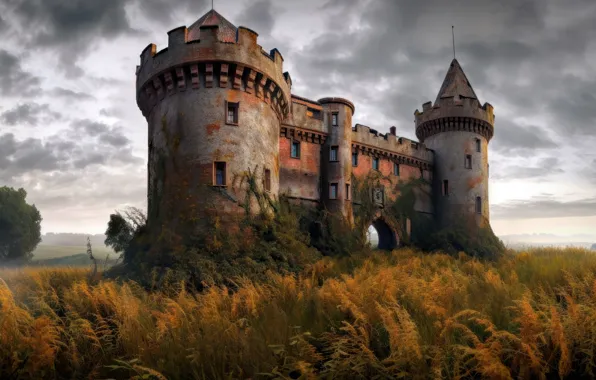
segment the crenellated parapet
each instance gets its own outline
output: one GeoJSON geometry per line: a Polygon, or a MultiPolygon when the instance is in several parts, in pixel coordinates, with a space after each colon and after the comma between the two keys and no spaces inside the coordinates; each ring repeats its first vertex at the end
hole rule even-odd
{"type": "MultiPolygon", "coordinates": [[[[141,62],[136,71],[137,102],[143,114],[147,116],[156,104],[164,98],[178,92],[191,91],[199,91],[214,87],[231,88],[249,93],[271,105],[280,120],[284,120],[290,111],[290,98],[291,78],[289,74],[283,72],[283,58],[276,48],[267,53],[257,42],[257,33],[245,27],[239,27],[236,31],[235,41],[223,40],[219,37],[219,25],[204,25],[199,28],[198,40],[189,38],[189,30],[184,26],[171,30],[168,34],[169,40],[167,48],[157,52],[155,43],[148,45],[141,54],[141,62]]],[[[196,38],[198,33],[192,35],[196,38]]]]}
{"type": "Polygon", "coordinates": [[[392,133],[383,134],[379,133],[375,130],[360,124],[356,124],[352,131],[352,148],[354,152],[379,157],[384,157],[400,164],[412,166],[420,168],[424,170],[431,170],[433,166],[433,151],[429,149],[423,144],[403,137],[399,137],[392,133]]]}
{"type": "Polygon", "coordinates": [[[430,101],[424,104],[421,112],[417,109],[415,112],[416,134],[421,143],[428,137],[441,132],[454,131],[467,131],[476,133],[481,135],[489,141],[492,137],[494,133],[494,124],[495,116],[493,112],[493,106],[488,103],[481,104],[476,98],[444,97],[439,99],[434,105],[430,101]]]}

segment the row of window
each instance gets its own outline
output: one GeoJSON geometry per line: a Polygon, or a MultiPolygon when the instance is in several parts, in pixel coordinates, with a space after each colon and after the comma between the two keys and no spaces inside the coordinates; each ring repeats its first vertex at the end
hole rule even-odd
{"type": "MultiPolygon", "coordinates": [[[[339,146],[331,146],[330,149],[329,162],[339,162],[339,146]]],[[[292,141],[291,146],[291,158],[300,158],[300,142],[296,141],[292,141]]],[[[375,170],[380,170],[379,167],[380,161],[378,157],[372,157],[372,168],[375,170]]],[[[394,162],[393,167],[393,174],[399,177],[400,173],[400,165],[394,162]]],[[[352,153],[352,166],[358,166],[358,153],[352,153]]]]}
{"type": "MultiPolygon", "coordinates": [[[[475,210],[477,214],[482,214],[482,201],[481,197],[476,197],[475,202],[475,210]]],[[[449,181],[447,180],[443,180],[443,184],[442,189],[443,196],[448,196],[449,194],[449,181]]]]}

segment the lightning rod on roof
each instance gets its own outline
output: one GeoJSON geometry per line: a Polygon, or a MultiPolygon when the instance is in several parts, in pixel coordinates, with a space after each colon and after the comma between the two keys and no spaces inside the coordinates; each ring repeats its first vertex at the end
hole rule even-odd
{"type": "Polygon", "coordinates": [[[454,31],[454,27],[452,24],[452,35],[453,51],[453,57],[455,60],[455,46],[454,31]]]}
{"type": "Polygon", "coordinates": [[[212,11],[214,8],[214,0],[212,0],[212,11]]]}

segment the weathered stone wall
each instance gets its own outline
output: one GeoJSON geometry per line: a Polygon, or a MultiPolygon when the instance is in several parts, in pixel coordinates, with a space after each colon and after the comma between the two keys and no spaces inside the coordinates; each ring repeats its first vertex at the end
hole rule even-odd
{"type": "Polygon", "coordinates": [[[400,181],[405,182],[422,177],[430,183],[416,191],[416,202],[414,206],[415,210],[422,213],[433,214],[434,210],[432,191],[433,164],[435,159],[433,151],[423,144],[403,137],[399,137],[392,133],[380,134],[366,126],[357,124],[352,132],[352,151],[358,154],[358,166],[352,169],[354,174],[357,178],[364,178],[373,170],[372,163],[373,157],[379,157],[380,173],[384,176],[389,176],[388,180],[381,181],[385,188],[386,197],[394,201],[399,194],[395,190],[395,185],[400,181]],[[399,164],[399,176],[393,175],[393,163],[399,164]]]}
{"type": "Polygon", "coordinates": [[[419,139],[435,152],[435,168],[433,186],[433,193],[437,217],[445,227],[457,219],[473,219],[478,226],[485,226],[490,220],[488,184],[488,144],[493,135],[495,118],[492,105],[485,103],[482,107],[477,99],[445,97],[440,99],[433,105],[430,101],[424,104],[422,113],[416,110],[416,133],[419,139]],[[481,213],[476,212],[476,197],[481,197],[481,213]],[[471,156],[471,168],[466,168],[466,154],[471,156]],[[476,139],[481,141],[481,152],[476,151],[476,139]],[[444,195],[444,181],[448,181],[448,194],[444,195]]]}
{"type": "MultiPolygon", "coordinates": [[[[238,29],[238,43],[222,43],[215,39],[217,27],[201,27],[201,41],[188,41],[186,28],[178,28],[171,32],[168,48],[155,55],[155,45],[150,45],[143,53],[141,59],[142,64],[137,70],[137,101],[148,122],[149,130],[148,196],[150,225],[164,225],[180,233],[197,227],[211,215],[220,216],[223,221],[236,222],[244,210],[237,204],[245,199],[247,187],[245,172],[252,169],[260,189],[264,187],[265,168],[270,171],[270,194],[276,198],[279,192],[279,141],[281,122],[288,114],[289,88],[292,79],[282,73],[282,58],[276,50],[267,55],[256,43],[256,33],[242,28],[238,29]],[[215,186],[215,165],[217,161],[226,162],[226,186],[215,186]],[[226,122],[227,111],[226,102],[238,103],[238,121],[233,123],[226,122]]],[[[253,212],[259,211],[254,197],[250,205],[253,212]]]]}
{"type": "Polygon", "coordinates": [[[322,185],[322,199],[327,209],[333,212],[342,214],[351,222],[353,222],[352,199],[352,184],[351,177],[352,171],[351,154],[352,117],[355,110],[354,105],[350,102],[341,98],[323,98],[318,101],[323,107],[324,122],[329,132],[323,151],[321,179],[322,185]],[[335,198],[330,198],[330,192],[332,184],[337,184],[337,190],[335,198]],[[337,157],[335,161],[331,161],[331,151],[334,147],[337,148],[337,157]],[[333,115],[337,115],[337,126],[333,125],[333,115]]]}
{"type": "Polygon", "coordinates": [[[482,219],[489,220],[488,167],[488,141],[480,135],[472,132],[461,131],[459,132],[445,132],[433,135],[426,139],[425,143],[434,150],[436,155],[435,170],[434,192],[436,196],[436,204],[439,211],[439,218],[447,225],[450,216],[473,215],[478,224],[482,224],[482,219]],[[476,197],[481,197],[482,203],[482,218],[475,211],[476,197]],[[444,179],[448,181],[449,194],[445,196],[442,188],[444,179]],[[472,157],[471,168],[465,166],[466,154],[472,157]],[[476,151],[476,139],[481,140],[481,152],[476,151]]]}

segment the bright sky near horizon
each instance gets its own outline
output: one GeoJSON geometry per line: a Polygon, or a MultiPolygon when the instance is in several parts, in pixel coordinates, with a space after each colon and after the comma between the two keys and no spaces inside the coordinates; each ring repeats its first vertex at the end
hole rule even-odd
{"type": "MultiPolygon", "coordinates": [[[[356,103],[355,121],[385,133],[395,124],[398,135],[415,139],[413,112],[426,101],[435,99],[452,57],[451,25],[455,25],[456,55],[481,102],[490,102],[496,109],[495,137],[489,144],[491,224],[498,235],[544,233],[561,235],[596,234],[596,114],[596,2],[590,0],[557,1],[553,0],[467,0],[456,2],[437,0],[301,0],[217,0],[214,8],[235,25],[255,29],[265,51],[277,47],[284,57],[284,69],[292,74],[294,94],[313,99],[339,95],[356,103]]],[[[104,233],[110,213],[127,205],[146,206],[147,125],[135,102],[135,70],[142,49],[153,41],[159,50],[167,46],[167,31],[182,25],[190,25],[212,7],[209,0],[117,0],[64,2],[59,0],[1,0],[0,11],[0,186],[24,187],[43,215],[42,232],[104,233]]]]}

